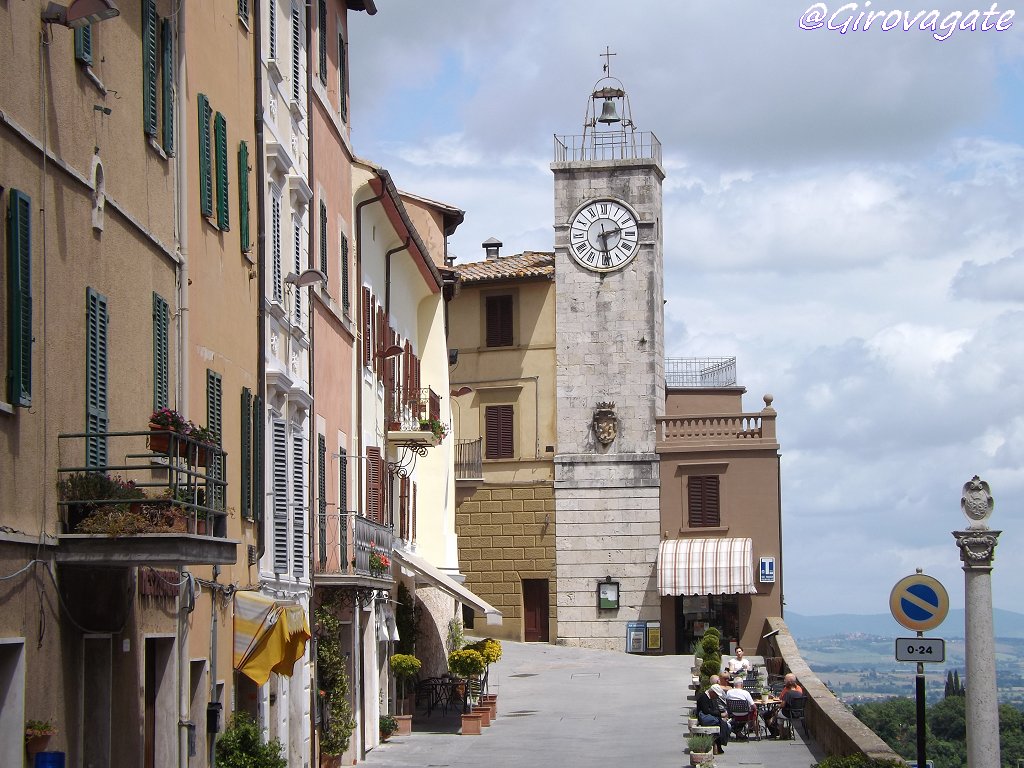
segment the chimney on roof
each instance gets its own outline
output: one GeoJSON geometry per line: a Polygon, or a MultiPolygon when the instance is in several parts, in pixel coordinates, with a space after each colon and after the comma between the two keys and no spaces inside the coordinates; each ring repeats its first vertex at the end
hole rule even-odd
{"type": "Polygon", "coordinates": [[[499,251],[503,244],[502,242],[492,236],[481,244],[485,251],[486,260],[494,260],[499,258],[499,251]]]}

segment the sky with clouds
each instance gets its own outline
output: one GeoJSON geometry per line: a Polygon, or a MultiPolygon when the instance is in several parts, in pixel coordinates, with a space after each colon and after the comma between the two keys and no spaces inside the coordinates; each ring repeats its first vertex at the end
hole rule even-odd
{"type": "MultiPolygon", "coordinates": [[[[965,527],[959,506],[962,484],[978,473],[990,483],[997,503],[991,526],[1001,530],[992,588],[996,607],[1024,612],[1017,561],[1024,543],[1024,5],[1008,30],[957,29],[941,42],[942,28],[903,30],[902,20],[938,8],[940,20],[993,6],[871,1],[841,12],[841,3],[746,0],[558,0],[377,0],[378,15],[350,14],[353,141],[358,153],[388,168],[400,188],[463,208],[467,218],[449,243],[461,263],[482,259],[481,242],[496,235],[507,253],[553,248],[552,135],[581,133],[588,97],[601,72],[606,44],[614,53],[611,72],[625,83],[637,127],[654,132],[663,144],[667,357],[736,356],[746,411],[759,411],[763,392],[774,394],[781,446],[786,609],[805,614],[887,612],[891,586],[919,567],[945,584],[953,607],[963,607],[963,575],[951,530],[965,527]],[[851,28],[861,11],[909,12],[893,30],[851,28]],[[849,30],[802,29],[799,22],[814,5],[849,30]]],[[[1014,6],[999,4],[988,25],[1014,6]]]]}

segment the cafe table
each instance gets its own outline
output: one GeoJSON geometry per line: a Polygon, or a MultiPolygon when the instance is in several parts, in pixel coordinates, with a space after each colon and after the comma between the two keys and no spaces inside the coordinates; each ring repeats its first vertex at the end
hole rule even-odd
{"type": "Polygon", "coordinates": [[[769,720],[776,715],[781,707],[781,699],[773,696],[765,696],[753,699],[758,712],[759,718],[757,727],[759,728],[758,738],[760,738],[760,728],[764,728],[765,737],[769,736],[767,725],[769,720]]]}

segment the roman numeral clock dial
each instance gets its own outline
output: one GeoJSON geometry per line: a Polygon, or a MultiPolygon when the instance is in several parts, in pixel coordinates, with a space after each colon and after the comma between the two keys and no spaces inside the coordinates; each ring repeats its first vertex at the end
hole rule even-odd
{"type": "Polygon", "coordinates": [[[570,220],[569,253],[582,267],[599,272],[609,272],[622,268],[632,260],[638,251],[638,230],[636,217],[630,208],[620,201],[609,199],[593,200],[579,210],[570,220]]]}

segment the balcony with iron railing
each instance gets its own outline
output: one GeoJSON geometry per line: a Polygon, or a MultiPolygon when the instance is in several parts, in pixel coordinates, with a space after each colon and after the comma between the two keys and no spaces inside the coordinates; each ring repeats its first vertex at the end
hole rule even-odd
{"type": "Polygon", "coordinates": [[[660,166],[662,158],[662,148],[659,140],[651,131],[599,131],[576,135],[554,135],[554,163],[572,162],[631,161],[651,160],[660,166]]]}
{"type": "Polygon", "coordinates": [[[427,448],[438,445],[448,432],[448,425],[440,420],[440,396],[429,388],[422,388],[403,401],[399,400],[391,404],[388,410],[388,442],[397,446],[427,448]]]}
{"type": "Polygon", "coordinates": [[[455,480],[462,482],[483,482],[482,437],[471,440],[465,439],[456,440],[455,447],[455,480]]]}
{"type": "Polygon", "coordinates": [[[57,485],[59,494],[60,528],[56,558],[58,563],[131,567],[141,565],[233,564],[236,560],[238,541],[226,539],[227,455],[220,447],[171,430],[74,432],[58,435],[57,485]]]}
{"type": "Polygon", "coordinates": [[[665,358],[665,383],[667,389],[700,388],[714,388],[735,387],[737,382],[736,357],[708,357],[706,358],[665,358]]]}
{"type": "Polygon", "coordinates": [[[318,513],[314,541],[314,581],[319,585],[372,585],[374,581],[391,581],[391,556],[394,539],[393,527],[379,524],[353,511],[318,513]]]}

